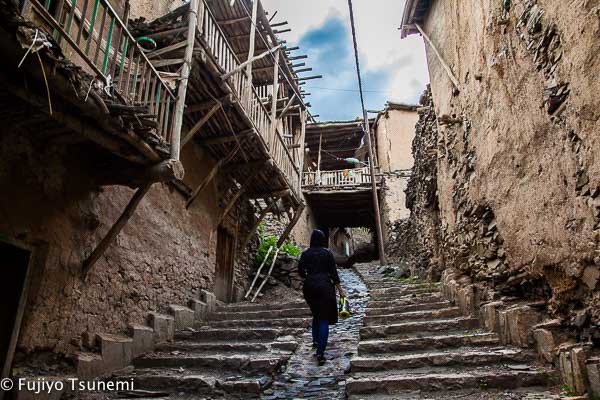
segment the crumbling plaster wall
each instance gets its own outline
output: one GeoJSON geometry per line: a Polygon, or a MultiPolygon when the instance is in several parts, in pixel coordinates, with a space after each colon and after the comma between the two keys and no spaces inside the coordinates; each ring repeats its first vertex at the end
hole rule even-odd
{"type": "Polygon", "coordinates": [[[383,173],[387,173],[402,170],[410,170],[414,162],[411,150],[415,131],[415,125],[419,119],[419,115],[416,111],[393,108],[388,108],[378,117],[375,133],[377,140],[377,154],[380,167],[383,173]]]}
{"type": "MultiPolygon", "coordinates": [[[[143,323],[148,311],[166,312],[169,304],[186,305],[192,298],[199,298],[200,289],[211,290],[215,266],[216,234],[211,233],[218,211],[215,190],[211,188],[202,194],[190,210],[185,210],[185,198],[168,185],[155,184],[115,242],[97,262],[87,281],[83,281],[80,271],[83,262],[123,211],[134,192],[128,188],[112,186],[97,190],[92,181],[92,170],[100,168],[87,145],[68,147],[53,146],[54,141],[45,142],[33,134],[11,127],[0,131],[0,211],[0,232],[4,236],[31,242],[44,242],[48,244],[48,254],[42,271],[35,271],[19,343],[20,351],[47,350],[66,353],[79,349],[80,344],[91,345],[88,339],[101,332],[116,333],[124,332],[129,323],[143,323]]],[[[192,151],[183,153],[184,165],[192,163],[200,167],[187,170],[186,182],[191,185],[199,183],[213,164],[208,158],[198,159],[192,151]]]]}
{"type": "MultiPolygon", "coordinates": [[[[427,53],[435,108],[440,126],[438,149],[438,184],[445,242],[445,262],[447,267],[456,267],[482,281],[501,283],[504,288],[518,291],[534,281],[542,293],[546,284],[550,295],[549,311],[566,313],[589,304],[599,306],[600,295],[595,291],[599,275],[600,194],[600,82],[597,77],[600,66],[600,19],[600,1],[564,2],[548,0],[506,1],[485,0],[474,2],[433,2],[424,28],[460,82],[460,94],[455,94],[451,83],[440,62],[429,47],[427,53]]],[[[593,320],[600,323],[600,307],[591,310],[593,320]]]]}
{"type": "Polygon", "coordinates": [[[180,0],[130,0],[130,19],[136,19],[142,17],[148,21],[152,21],[160,17],[165,15],[171,11],[184,4],[184,2],[180,0]]]}

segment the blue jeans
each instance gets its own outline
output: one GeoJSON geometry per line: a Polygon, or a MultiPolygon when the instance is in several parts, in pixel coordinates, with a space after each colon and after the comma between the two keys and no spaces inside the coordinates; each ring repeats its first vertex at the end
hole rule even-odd
{"type": "Polygon", "coordinates": [[[328,341],[329,331],[329,322],[326,320],[318,320],[315,318],[313,318],[312,327],[312,333],[313,341],[317,346],[317,355],[324,355],[325,349],[327,345],[328,341]]]}

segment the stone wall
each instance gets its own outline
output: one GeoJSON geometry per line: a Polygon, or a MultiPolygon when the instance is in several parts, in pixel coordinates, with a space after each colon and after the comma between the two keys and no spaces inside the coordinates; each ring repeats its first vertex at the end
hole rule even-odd
{"type": "MultiPolygon", "coordinates": [[[[22,131],[16,126],[0,131],[0,213],[0,237],[36,244],[44,243],[48,250],[42,267],[34,273],[18,346],[20,352],[47,351],[65,354],[89,346],[96,333],[123,333],[129,324],[142,324],[150,311],[166,312],[171,304],[187,305],[190,300],[200,298],[201,289],[212,290],[215,267],[216,235],[213,230],[220,212],[215,187],[208,188],[188,211],[185,207],[185,198],[169,185],[155,184],[138,208],[115,242],[97,262],[87,281],[82,280],[81,269],[82,263],[118,218],[134,192],[126,187],[106,187],[99,190],[93,183],[94,172],[101,170],[104,155],[89,144],[59,145],[60,141],[48,140],[39,133],[22,131]]],[[[186,184],[196,186],[213,165],[212,161],[191,150],[191,145],[181,159],[187,167],[186,184]]]]}
{"type": "Polygon", "coordinates": [[[600,321],[600,297],[596,289],[600,272],[600,138],[597,133],[600,127],[599,70],[600,1],[562,2],[548,0],[502,1],[485,0],[480,2],[432,2],[424,29],[460,82],[459,91],[454,88],[439,59],[429,47],[427,53],[435,109],[440,127],[437,150],[437,177],[443,245],[435,256],[443,268],[454,268],[480,284],[498,289],[498,294],[543,300],[548,304],[544,312],[562,319],[561,325],[572,327],[584,337],[593,336],[600,321]]]}
{"type": "Polygon", "coordinates": [[[410,211],[410,217],[389,221],[387,227],[390,236],[387,245],[387,253],[391,261],[408,263],[411,267],[412,275],[438,279],[440,272],[440,264],[437,260],[439,236],[439,207],[437,193],[437,155],[436,151],[438,139],[437,121],[429,87],[421,98],[421,105],[419,113],[419,119],[415,126],[415,135],[412,145],[412,152],[415,162],[407,184],[405,196],[405,208],[410,211]]]}

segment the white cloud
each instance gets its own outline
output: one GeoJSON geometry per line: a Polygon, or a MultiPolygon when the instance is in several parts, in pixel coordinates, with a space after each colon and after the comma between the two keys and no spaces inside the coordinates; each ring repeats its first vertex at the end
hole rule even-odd
{"type": "MultiPolygon", "coordinates": [[[[381,70],[392,71],[385,93],[389,100],[409,102],[416,100],[429,81],[423,42],[419,36],[412,36],[401,41],[399,29],[404,5],[404,1],[390,0],[353,0],[358,42],[361,59],[361,66],[365,73],[381,70]],[[420,89],[415,89],[415,81],[420,85],[420,89]]],[[[300,1],[282,0],[262,0],[263,5],[270,15],[279,11],[273,22],[289,21],[286,27],[293,30],[280,36],[292,43],[296,43],[306,32],[319,27],[332,15],[338,16],[349,24],[348,4],[346,0],[304,0],[300,1]]],[[[341,77],[326,77],[318,82],[318,86],[334,88],[341,77]]],[[[310,57],[306,63],[310,66],[310,57]]],[[[369,82],[365,82],[366,90],[369,82]]]]}

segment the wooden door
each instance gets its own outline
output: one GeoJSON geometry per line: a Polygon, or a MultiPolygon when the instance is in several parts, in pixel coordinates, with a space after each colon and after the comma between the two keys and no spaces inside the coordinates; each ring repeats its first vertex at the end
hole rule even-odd
{"type": "Polygon", "coordinates": [[[232,298],[234,271],[235,239],[228,231],[222,228],[218,228],[217,245],[217,254],[214,293],[219,301],[230,302],[232,298]]]}

